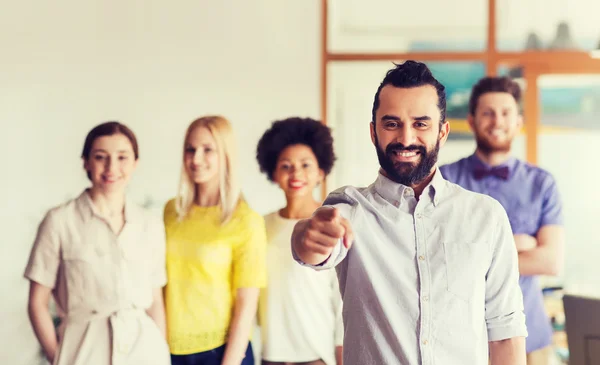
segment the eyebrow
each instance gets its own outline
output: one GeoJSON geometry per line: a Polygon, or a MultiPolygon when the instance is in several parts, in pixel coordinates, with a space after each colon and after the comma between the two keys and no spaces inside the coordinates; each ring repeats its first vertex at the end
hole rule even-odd
{"type": "Polygon", "coordinates": [[[207,147],[213,147],[213,145],[209,143],[202,143],[197,146],[192,145],[194,144],[188,143],[186,144],[186,148],[190,148],[207,147]]]}
{"type": "MultiPolygon", "coordinates": [[[[91,152],[94,153],[104,153],[109,154],[109,152],[103,149],[95,149],[91,152]]],[[[132,151],[126,150],[118,150],[117,153],[129,153],[132,151]]]]}
{"type": "MultiPolygon", "coordinates": [[[[309,161],[312,159],[309,157],[305,157],[299,160],[302,162],[309,161]]],[[[283,158],[279,161],[282,162],[291,162],[291,159],[287,158],[283,158]]]]}
{"type": "Polygon", "coordinates": [[[382,121],[384,120],[401,121],[401,118],[398,117],[393,115],[389,115],[385,114],[381,119],[382,121]]]}
{"type": "MultiPolygon", "coordinates": [[[[382,121],[385,120],[399,121],[399,122],[403,121],[399,117],[392,115],[385,115],[382,117],[382,121]]],[[[419,116],[415,117],[410,118],[415,121],[430,121],[431,119],[431,117],[427,116],[419,116]]]]}
{"type": "Polygon", "coordinates": [[[416,121],[430,121],[431,119],[431,117],[427,116],[421,116],[417,117],[413,117],[412,119],[416,121]]]}

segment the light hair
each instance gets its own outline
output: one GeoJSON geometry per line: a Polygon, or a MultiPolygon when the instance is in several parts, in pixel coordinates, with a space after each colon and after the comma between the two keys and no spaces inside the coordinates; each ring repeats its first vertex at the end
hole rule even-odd
{"type": "Polygon", "coordinates": [[[241,197],[240,186],[238,182],[237,167],[237,150],[233,130],[229,121],[225,118],[221,116],[204,116],[193,121],[189,126],[185,134],[183,150],[183,162],[178,193],[176,197],[176,211],[180,220],[184,219],[188,214],[196,199],[196,185],[190,178],[186,170],[185,163],[186,143],[191,133],[197,128],[207,128],[211,133],[216,142],[216,146],[219,163],[219,204],[221,208],[221,223],[223,224],[229,221],[233,214],[238,204],[241,197]]]}

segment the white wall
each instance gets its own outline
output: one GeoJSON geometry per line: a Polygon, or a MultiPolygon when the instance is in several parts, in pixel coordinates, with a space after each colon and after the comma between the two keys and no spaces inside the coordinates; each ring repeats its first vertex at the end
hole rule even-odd
{"type": "Polygon", "coordinates": [[[259,172],[254,155],[258,138],[274,119],[295,115],[319,117],[319,49],[320,1],[240,0],[117,1],[113,0],[62,0],[51,2],[25,0],[17,2],[4,1],[0,15],[0,120],[2,124],[0,142],[2,165],[0,222],[3,234],[0,245],[0,317],[0,364],[34,364],[37,346],[26,316],[27,284],[22,275],[37,223],[46,209],[80,193],[86,184],[79,156],[85,135],[95,124],[110,119],[124,121],[137,133],[141,147],[140,165],[131,187],[132,194],[140,203],[147,195],[153,198],[158,212],[165,200],[174,195],[180,166],[180,152],[184,130],[193,118],[210,113],[220,113],[230,118],[238,135],[244,191],[251,205],[262,214],[280,206],[284,200],[259,172]]]}

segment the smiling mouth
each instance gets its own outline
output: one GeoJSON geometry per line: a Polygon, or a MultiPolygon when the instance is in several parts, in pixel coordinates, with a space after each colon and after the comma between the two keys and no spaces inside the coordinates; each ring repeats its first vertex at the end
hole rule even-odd
{"type": "Polygon", "coordinates": [[[392,154],[396,160],[401,161],[413,161],[418,158],[419,154],[420,156],[420,151],[416,150],[393,150],[392,154]]]}
{"type": "Polygon", "coordinates": [[[288,184],[290,188],[295,189],[299,189],[305,186],[306,184],[302,182],[298,181],[293,181],[288,184]]]}
{"type": "Polygon", "coordinates": [[[404,157],[410,157],[415,156],[420,153],[418,152],[420,151],[413,150],[411,151],[393,151],[394,155],[404,157]]]}
{"type": "Polygon", "coordinates": [[[505,131],[497,129],[493,130],[490,133],[491,136],[497,138],[502,138],[506,137],[507,133],[505,131]]]}

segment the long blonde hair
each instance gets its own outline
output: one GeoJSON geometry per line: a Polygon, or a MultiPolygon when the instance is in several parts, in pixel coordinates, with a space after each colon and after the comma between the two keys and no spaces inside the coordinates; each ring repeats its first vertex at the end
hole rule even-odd
{"type": "MultiPolygon", "coordinates": [[[[232,216],[240,200],[240,187],[238,182],[237,167],[237,150],[233,130],[229,121],[225,118],[221,116],[204,116],[193,121],[189,126],[185,134],[183,150],[183,160],[185,160],[185,152],[187,140],[192,132],[197,128],[203,127],[208,129],[215,140],[219,162],[219,193],[220,197],[219,204],[221,208],[221,224],[226,223],[232,216]]],[[[196,195],[195,183],[190,178],[186,170],[185,161],[182,166],[179,188],[176,198],[176,208],[179,220],[185,219],[195,201],[196,195]]]]}

